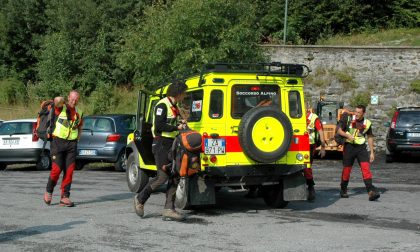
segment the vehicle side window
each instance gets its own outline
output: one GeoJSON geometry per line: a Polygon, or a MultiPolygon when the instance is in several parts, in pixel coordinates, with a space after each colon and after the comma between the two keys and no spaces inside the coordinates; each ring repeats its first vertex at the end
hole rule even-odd
{"type": "Polygon", "coordinates": [[[157,100],[153,100],[151,105],[150,110],[148,115],[147,120],[146,122],[152,124],[153,124],[153,118],[154,110],[156,105],[159,100],[160,99],[155,99],[157,100]]]}
{"type": "Polygon", "coordinates": [[[97,120],[94,129],[94,131],[107,132],[113,131],[112,122],[110,119],[106,118],[100,118],[98,119],[97,120]]]}
{"type": "Polygon", "coordinates": [[[197,122],[201,120],[202,113],[203,95],[203,90],[199,90],[195,91],[187,92],[186,97],[185,97],[183,102],[180,106],[180,109],[187,111],[188,115],[188,121],[191,122],[197,122]]]}
{"type": "Polygon", "coordinates": [[[122,117],[120,120],[116,121],[121,129],[125,131],[130,131],[130,132],[134,130],[135,128],[135,116],[130,116],[128,117],[122,117]]]}
{"type": "Polygon", "coordinates": [[[223,117],[223,105],[224,95],[222,90],[213,90],[210,95],[210,100],[209,117],[214,119],[223,117]]]}
{"type": "Polygon", "coordinates": [[[289,100],[289,113],[290,117],[294,118],[298,118],[302,117],[302,110],[300,93],[297,91],[290,91],[288,96],[289,100]]]}

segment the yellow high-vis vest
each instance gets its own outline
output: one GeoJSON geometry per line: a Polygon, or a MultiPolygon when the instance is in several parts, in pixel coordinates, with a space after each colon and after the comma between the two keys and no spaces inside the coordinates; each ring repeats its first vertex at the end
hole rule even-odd
{"type": "MultiPolygon", "coordinates": [[[[167,114],[166,123],[175,126],[177,126],[178,122],[177,117],[178,116],[173,113],[172,108],[173,107],[168,97],[166,97],[162,99],[155,105],[157,106],[162,103],[166,105],[167,110],[167,114]]],[[[178,131],[167,132],[163,131],[161,134],[162,137],[170,138],[174,138],[177,136],[178,132],[178,131]]],[[[155,137],[155,123],[153,123],[152,130],[153,137],[155,137]]]]}
{"type": "Polygon", "coordinates": [[[311,113],[308,118],[310,122],[309,123],[307,127],[307,129],[309,134],[309,138],[310,144],[315,144],[316,136],[315,122],[318,117],[316,114],[312,113],[311,113]]]}
{"type": "MultiPolygon", "coordinates": [[[[356,116],[354,114],[349,124],[348,130],[346,133],[350,134],[354,136],[354,141],[349,141],[351,140],[346,139],[346,142],[353,143],[351,144],[356,144],[360,145],[365,143],[366,141],[365,135],[371,126],[371,121],[365,118],[364,119],[363,124],[364,128],[362,132],[360,132],[360,130],[356,128],[353,128],[353,124],[352,122],[356,120],[356,116]]],[[[351,118],[350,116],[349,119],[351,118]]]]}
{"type": "Polygon", "coordinates": [[[82,118],[83,114],[82,111],[76,109],[76,112],[74,118],[70,118],[74,120],[68,120],[66,111],[66,107],[64,104],[61,112],[58,116],[56,120],[55,128],[53,132],[54,136],[62,139],[71,140],[76,140],[78,137],[78,126],[80,125],[82,118]]]}

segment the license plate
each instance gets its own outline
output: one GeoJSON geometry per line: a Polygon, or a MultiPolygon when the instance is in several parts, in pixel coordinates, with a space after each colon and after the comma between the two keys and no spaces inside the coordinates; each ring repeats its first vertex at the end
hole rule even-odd
{"type": "Polygon", "coordinates": [[[420,133],[407,133],[407,136],[410,137],[420,138],[420,133]]]}
{"type": "Polygon", "coordinates": [[[226,154],[226,148],[225,139],[223,138],[219,138],[215,139],[211,138],[206,138],[205,141],[205,154],[216,155],[226,154]]]}
{"type": "Polygon", "coordinates": [[[11,138],[9,139],[3,139],[3,145],[19,145],[19,140],[21,139],[17,138],[11,138]]]}
{"type": "Polygon", "coordinates": [[[80,150],[79,153],[79,155],[84,156],[88,156],[86,155],[92,156],[97,155],[96,150],[80,150]]]}

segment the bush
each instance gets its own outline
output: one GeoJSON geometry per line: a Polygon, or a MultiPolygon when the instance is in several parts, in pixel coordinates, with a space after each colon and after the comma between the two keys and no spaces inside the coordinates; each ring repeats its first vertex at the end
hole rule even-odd
{"type": "Polygon", "coordinates": [[[9,79],[0,80],[0,103],[2,104],[11,105],[15,105],[21,103],[26,103],[27,99],[27,95],[26,88],[23,82],[18,80],[14,78],[7,78],[9,79]]]}
{"type": "Polygon", "coordinates": [[[370,93],[360,93],[356,95],[353,93],[352,97],[354,97],[350,100],[350,104],[352,107],[356,107],[358,105],[363,105],[367,107],[369,105],[370,101],[370,93]]]}
{"type": "Polygon", "coordinates": [[[420,79],[417,79],[410,83],[410,90],[416,93],[420,94],[420,79]]]}

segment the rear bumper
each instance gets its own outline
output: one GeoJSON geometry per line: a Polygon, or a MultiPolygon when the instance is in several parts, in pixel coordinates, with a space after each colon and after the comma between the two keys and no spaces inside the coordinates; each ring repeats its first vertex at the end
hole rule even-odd
{"type": "Polygon", "coordinates": [[[388,150],[392,152],[399,151],[405,151],[420,152],[420,141],[416,141],[398,140],[388,140],[387,142],[387,146],[388,150]]]}
{"type": "Polygon", "coordinates": [[[35,148],[32,148],[28,149],[2,149],[0,152],[0,162],[3,163],[18,163],[33,162],[37,162],[40,156],[41,152],[42,149],[35,148]]]}
{"type": "Polygon", "coordinates": [[[277,164],[273,165],[267,164],[269,165],[260,165],[238,166],[214,167],[206,167],[205,172],[208,176],[227,177],[259,177],[263,176],[263,177],[267,176],[268,177],[273,176],[275,177],[286,176],[300,172],[305,168],[306,168],[306,164],[296,165],[289,165],[277,164]]]}

